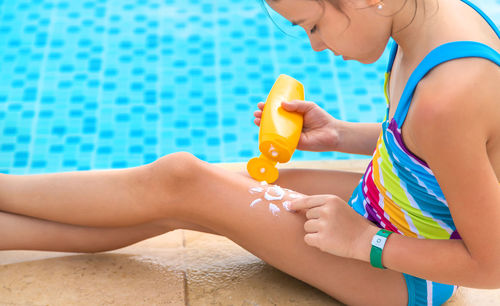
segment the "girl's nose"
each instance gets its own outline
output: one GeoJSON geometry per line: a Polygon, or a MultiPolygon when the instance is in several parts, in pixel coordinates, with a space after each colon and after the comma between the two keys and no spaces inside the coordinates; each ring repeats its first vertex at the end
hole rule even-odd
{"type": "Polygon", "coordinates": [[[322,40],[318,37],[313,37],[313,35],[309,35],[309,38],[311,46],[314,51],[319,52],[325,50],[327,47],[322,40]]]}

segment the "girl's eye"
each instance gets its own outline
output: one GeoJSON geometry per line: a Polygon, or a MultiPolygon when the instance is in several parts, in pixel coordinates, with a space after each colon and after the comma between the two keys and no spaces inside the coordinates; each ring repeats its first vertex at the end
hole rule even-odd
{"type": "Polygon", "coordinates": [[[310,33],[313,34],[317,31],[317,25],[315,25],[311,28],[310,33]]]}

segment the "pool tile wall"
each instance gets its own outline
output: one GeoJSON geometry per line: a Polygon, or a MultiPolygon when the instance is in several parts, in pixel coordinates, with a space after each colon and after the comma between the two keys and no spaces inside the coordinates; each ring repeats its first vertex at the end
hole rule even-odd
{"type": "MultiPolygon", "coordinates": [[[[307,100],[315,101],[338,119],[353,121],[381,121],[386,113],[382,87],[388,52],[375,64],[365,65],[335,57],[329,52],[313,52],[303,34],[299,37],[286,35],[270,20],[258,0],[88,0],[56,1],[44,0],[14,1],[0,0],[0,172],[16,174],[131,167],[151,162],[163,155],[178,151],[188,151],[209,162],[230,162],[245,161],[257,154],[258,129],[253,123],[253,115],[257,102],[264,100],[277,76],[284,72],[304,82],[307,100]]],[[[359,156],[330,152],[297,152],[293,160],[350,159],[359,156]]],[[[482,0],[477,4],[486,10],[496,22],[500,21],[500,0],[482,0]]]]}

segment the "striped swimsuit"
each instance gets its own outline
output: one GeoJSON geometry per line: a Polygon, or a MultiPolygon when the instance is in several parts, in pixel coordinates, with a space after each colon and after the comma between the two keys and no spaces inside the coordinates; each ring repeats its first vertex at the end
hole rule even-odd
{"type": "MultiPolygon", "coordinates": [[[[406,236],[429,239],[460,239],[444,195],[432,171],[425,162],[413,154],[404,144],[401,133],[401,129],[404,122],[416,87],[422,78],[431,70],[440,64],[451,60],[468,57],[477,57],[489,60],[500,66],[500,54],[490,47],[480,43],[469,41],[461,41],[443,44],[430,52],[414,71],[405,87],[393,118],[389,120],[389,106],[373,157],[364,175],[349,201],[349,205],[357,212],[380,227],[406,236]]],[[[404,274],[408,289],[409,305],[440,305],[450,298],[455,291],[456,286],[437,283],[404,274]]],[[[398,47],[395,43],[392,49],[386,77],[385,92],[388,105],[387,82],[398,47]]],[[[466,0],[462,0],[482,15],[500,37],[500,31],[489,18],[474,5],[466,0]]]]}

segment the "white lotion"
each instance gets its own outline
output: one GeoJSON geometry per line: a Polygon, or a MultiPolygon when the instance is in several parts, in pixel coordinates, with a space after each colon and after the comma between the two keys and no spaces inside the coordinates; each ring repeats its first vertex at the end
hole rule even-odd
{"type": "Polygon", "coordinates": [[[271,144],[268,152],[272,152],[276,150],[275,149],[273,145],[271,144]]]}
{"type": "Polygon", "coordinates": [[[248,191],[252,194],[259,193],[263,192],[264,189],[260,187],[254,187],[252,188],[248,191]]]}
{"type": "Polygon", "coordinates": [[[298,194],[293,193],[289,195],[291,199],[292,198],[295,199],[299,198],[303,198],[305,196],[298,194]]]}
{"type": "Polygon", "coordinates": [[[252,207],[258,203],[262,201],[263,200],[259,198],[259,199],[254,200],[250,205],[250,207],[252,207]]]}
{"type": "Polygon", "coordinates": [[[265,199],[269,201],[276,200],[282,200],[284,196],[285,192],[282,188],[276,185],[268,188],[264,195],[265,199]]]}
{"type": "Polygon", "coordinates": [[[277,215],[280,211],[279,207],[272,203],[269,204],[269,209],[274,216],[278,216],[277,215]]]}
{"type": "Polygon", "coordinates": [[[289,201],[285,201],[283,202],[283,206],[287,211],[291,211],[291,208],[290,210],[289,205],[292,203],[289,201]]]}

